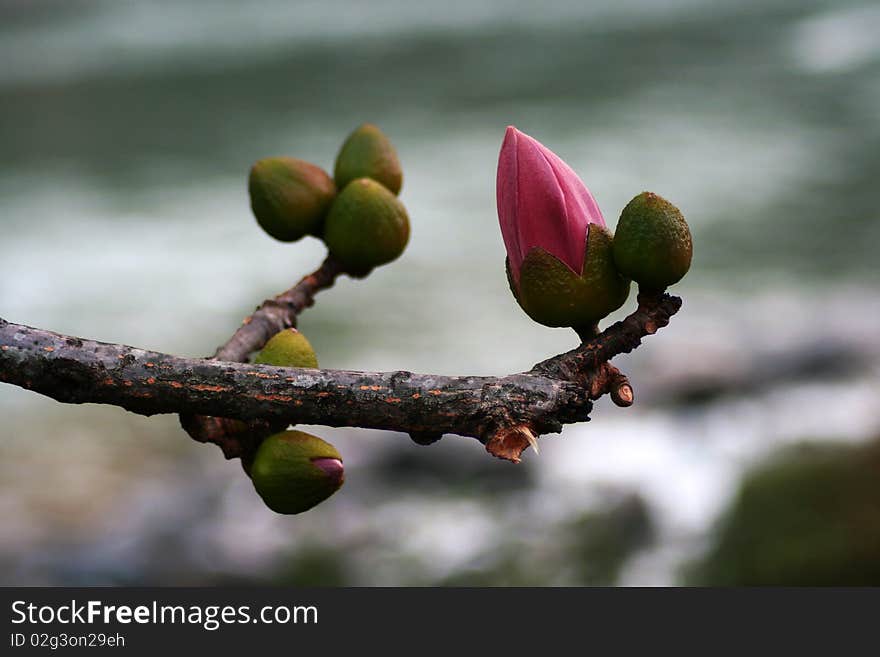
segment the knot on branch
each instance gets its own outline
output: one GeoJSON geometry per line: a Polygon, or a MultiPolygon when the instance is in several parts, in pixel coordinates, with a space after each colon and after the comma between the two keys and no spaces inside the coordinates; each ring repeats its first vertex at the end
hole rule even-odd
{"type": "Polygon", "coordinates": [[[199,442],[216,444],[222,451],[226,459],[241,458],[245,466],[249,463],[261,441],[270,435],[282,431],[288,426],[288,422],[261,420],[244,421],[232,418],[198,415],[183,413],[179,417],[181,426],[191,438],[199,442]]]}
{"type": "Polygon", "coordinates": [[[505,427],[498,429],[486,443],[486,451],[496,457],[516,463],[521,462],[521,455],[528,447],[532,447],[539,454],[537,436],[528,424],[520,424],[509,427],[505,427]]]}

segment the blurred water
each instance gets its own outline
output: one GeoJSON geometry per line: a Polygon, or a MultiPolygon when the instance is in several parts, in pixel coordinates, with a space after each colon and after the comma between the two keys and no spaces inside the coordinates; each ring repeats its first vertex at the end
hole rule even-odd
{"type": "Polygon", "coordinates": [[[535,326],[520,312],[507,289],[494,206],[494,167],[504,127],[511,122],[553,148],[584,177],[612,226],[621,207],[643,188],[659,192],[683,208],[695,235],[693,271],[676,289],[686,304],[672,325],[621,362],[636,386],[639,404],[625,411],[600,403],[590,424],[568,428],[497,490],[399,484],[381,468],[402,451],[421,463],[445,462],[444,479],[463,466],[491,479],[512,466],[487,460],[476,442],[449,438],[426,450],[379,432],[315,429],[336,442],[347,459],[348,484],[334,500],[301,518],[282,519],[261,508],[239,468],[208,447],[188,443],[171,418],[139,419],[116,409],[64,407],[8,386],[1,388],[0,557],[7,581],[213,581],[266,577],[292,551],[317,546],[355,546],[343,581],[386,584],[441,581],[512,551],[544,559],[536,581],[567,584],[569,573],[543,539],[617,490],[638,489],[658,520],[658,540],[625,571],[626,583],[666,583],[700,543],[743,469],[778,444],[806,438],[864,440],[880,433],[876,403],[880,362],[880,294],[875,255],[880,229],[875,193],[880,163],[880,15],[875,4],[797,1],[445,2],[442,13],[412,2],[129,2],[0,0],[0,219],[2,223],[0,317],[104,340],[191,355],[210,354],[253,306],[318,264],[324,252],[317,240],[285,246],[261,234],[250,215],[244,181],[251,161],[272,154],[291,154],[329,167],[342,138],[363,120],[377,122],[395,141],[406,171],[402,198],[411,213],[412,241],[403,259],[361,281],[341,280],[300,322],[327,367],[497,374],[523,369],[574,344],[574,334],[535,326]],[[174,566],[159,558],[169,541],[189,555],[174,566]],[[815,368],[798,365],[824,350],[832,355],[815,368]]]}

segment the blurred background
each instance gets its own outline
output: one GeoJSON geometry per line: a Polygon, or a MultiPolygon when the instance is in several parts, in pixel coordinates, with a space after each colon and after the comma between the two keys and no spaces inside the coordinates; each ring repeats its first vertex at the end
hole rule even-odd
{"type": "MultiPolygon", "coordinates": [[[[381,585],[880,583],[880,285],[876,256],[880,238],[880,7],[876,3],[815,0],[616,0],[549,2],[446,0],[441,7],[404,0],[230,1],[0,0],[0,317],[56,331],[188,356],[208,356],[261,300],[286,288],[320,263],[324,253],[317,239],[282,245],[260,231],[249,211],[245,177],[253,160],[270,155],[293,155],[329,168],[344,137],[364,120],[377,123],[398,146],[413,234],[403,258],[362,280],[341,279],[299,322],[324,367],[498,375],[523,370],[576,344],[574,332],[535,325],[521,312],[507,289],[494,198],[495,165],[505,126],[513,124],[557,152],[583,177],[613,227],[622,206],[640,190],[656,191],[681,207],[694,233],[695,257],[690,274],[673,291],[685,300],[672,325],[617,361],[636,387],[636,405],[622,410],[601,399],[590,422],[542,439],[540,456],[528,451],[519,467],[489,457],[477,441],[449,436],[431,447],[418,447],[401,433],[308,427],[337,446],[346,460],[346,486],[330,500],[302,516],[280,517],[263,506],[237,461],[226,462],[217,448],[190,441],[172,416],[143,418],[112,407],[63,405],[11,386],[0,385],[0,583],[38,585],[255,583],[381,585]]],[[[634,308],[634,294],[616,317],[634,308]]]]}

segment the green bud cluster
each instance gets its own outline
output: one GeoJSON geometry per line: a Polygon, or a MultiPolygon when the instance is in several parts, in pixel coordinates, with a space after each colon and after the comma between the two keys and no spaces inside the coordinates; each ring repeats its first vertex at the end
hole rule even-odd
{"type": "Polygon", "coordinates": [[[320,167],[302,160],[286,157],[273,157],[260,160],[252,166],[248,185],[252,211],[262,229],[277,240],[291,242],[310,234],[324,240],[330,252],[348,274],[357,277],[365,276],[375,267],[391,262],[400,256],[407,245],[410,229],[406,209],[397,197],[402,185],[402,170],[395,150],[389,139],[375,125],[363,124],[348,136],[337,155],[333,179],[320,167]]]}

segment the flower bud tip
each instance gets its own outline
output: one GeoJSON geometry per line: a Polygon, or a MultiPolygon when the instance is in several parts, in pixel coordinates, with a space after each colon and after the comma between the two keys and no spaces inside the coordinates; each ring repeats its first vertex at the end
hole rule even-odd
{"type": "Polygon", "coordinates": [[[344,475],[344,468],[341,459],[320,457],[312,459],[312,463],[326,474],[329,478],[335,482],[340,482],[344,475]]]}

